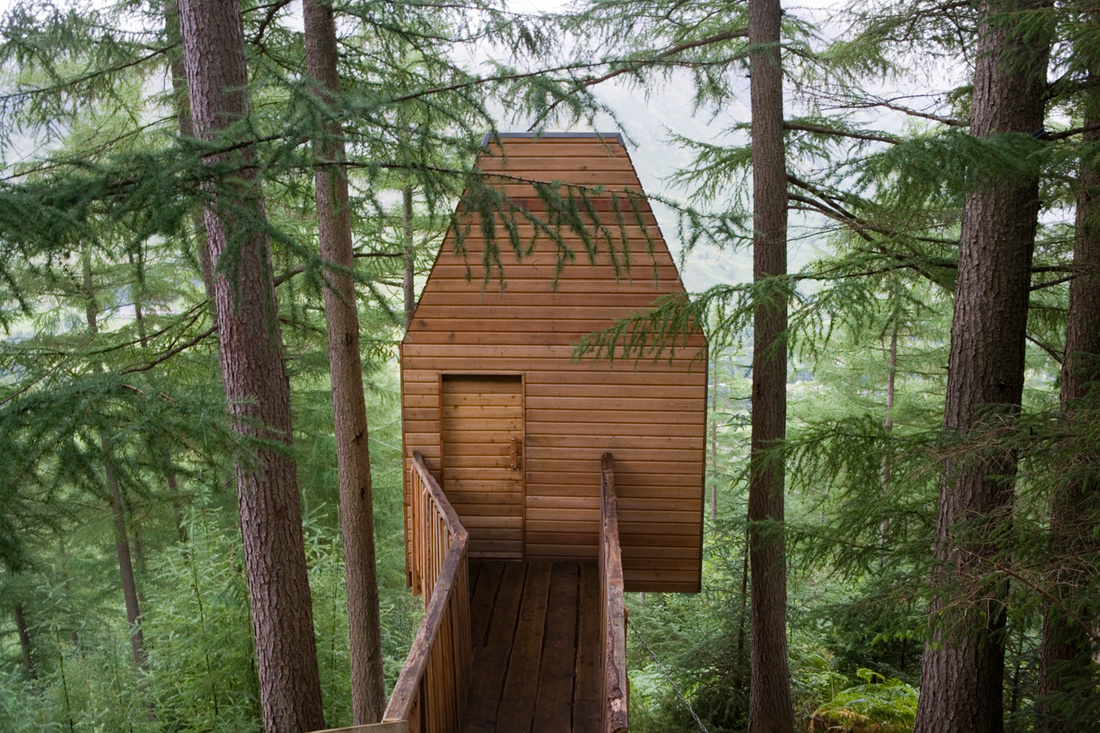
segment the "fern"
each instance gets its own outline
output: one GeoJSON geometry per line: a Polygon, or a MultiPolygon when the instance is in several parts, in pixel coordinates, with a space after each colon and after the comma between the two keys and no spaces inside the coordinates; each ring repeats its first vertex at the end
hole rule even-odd
{"type": "Polygon", "coordinates": [[[866,683],[845,689],[836,694],[831,701],[814,711],[813,717],[829,726],[828,730],[852,730],[857,726],[868,733],[905,733],[912,730],[915,720],[918,695],[917,689],[897,679],[888,679],[868,669],[859,669],[858,674],[866,683]]]}

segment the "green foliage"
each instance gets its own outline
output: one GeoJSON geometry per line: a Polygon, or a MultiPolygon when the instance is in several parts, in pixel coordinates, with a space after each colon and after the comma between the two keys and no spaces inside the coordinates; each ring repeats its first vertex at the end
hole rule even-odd
{"type": "Polygon", "coordinates": [[[143,629],[151,651],[148,684],[159,722],[165,730],[196,731],[239,731],[260,727],[259,692],[255,676],[255,655],[239,531],[213,507],[206,507],[200,502],[187,522],[188,543],[178,543],[161,552],[146,584],[146,611],[143,616],[143,629]]]}
{"type": "MultiPolygon", "coordinates": [[[[736,110],[746,68],[745,3],[598,0],[574,12],[536,20],[486,3],[355,2],[341,6],[341,94],[326,104],[302,77],[301,39],[285,5],[246,5],[253,116],[211,143],[180,139],[170,98],[155,91],[175,50],[159,6],[128,2],[111,9],[18,5],[0,22],[0,323],[8,337],[0,342],[0,605],[0,729],[18,731],[254,730],[258,725],[255,665],[230,476],[233,460],[250,452],[227,427],[217,382],[215,345],[191,227],[212,183],[238,180],[239,161],[206,167],[203,157],[252,143],[264,193],[289,367],[319,660],[329,724],[348,724],[347,633],[322,294],[329,271],[314,247],[311,140],[335,120],[346,137],[356,247],[355,278],[365,354],[386,678],[392,686],[415,628],[420,602],[405,591],[398,389],[393,363],[401,269],[408,244],[395,202],[401,189],[414,190],[415,270],[423,277],[456,204],[475,214],[490,245],[468,275],[499,283],[532,246],[506,216],[514,214],[558,246],[559,263],[606,256],[623,277],[643,277],[621,232],[640,218],[636,196],[614,198],[615,225],[593,229],[592,188],[539,185],[549,216],[534,217],[469,166],[502,98],[538,130],[615,113],[595,91],[612,79],[647,94],[660,83],[689,84],[698,113],[712,115],[709,138],[668,137],[696,156],[674,179],[692,205],[672,200],[683,245],[739,249],[753,238],[747,192],[752,152],[736,110]],[[149,669],[134,669],[121,603],[104,463],[117,467],[138,568],[149,669]],[[456,60],[486,40],[510,57],[479,75],[456,60]],[[27,673],[8,608],[24,606],[32,639],[33,676],[27,673]]],[[[631,598],[632,728],[641,731],[697,731],[692,711],[713,731],[745,731],[749,679],[745,499],[751,322],[756,303],[779,296],[791,307],[788,442],[771,456],[787,467],[792,683],[798,721],[905,731],[911,722],[928,597],[926,582],[940,461],[1005,443],[1020,453],[1011,557],[986,558],[986,572],[1010,583],[1009,725],[1023,731],[1042,722],[1035,677],[1041,608],[1059,588],[1080,589],[1075,614],[1095,612],[1097,552],[1052,548],[1047,524],[1052,493],[1072,478],[1096,482],[1100,439],[1094,398],[1068,416],[1058,414],[1056,383],[1064,330],[1078,164],[1097,155],[1072,130],[977,139],[965,132],[972,90],[935,77],[955,62],[973,62],[976,6],[921,2],[847,6],[845,32],[824,38],[793,8],[784,20],[789,115],[786,135],[792,224],[817,250],[793,275],[752,284],[722,284],[692,299],[672,298],[579,344],[577,358],[656,359],[671,355],[698,323],[711,340],[713,398],[706,488],[717,496],[717,517],[706,527],[702,594],[631,598]],[[1025,413],[962,437],[941,432],[946,355],[964,197],[999,179],[1041,174],[1044,211],[1033,280],[1025,413]],[[929,78],[932,96],[879,96],[866,89],[918,86],[929,78]],[[887,428],[886,391],[892,377],[895,394],[887,428]]],[[[1029,18],[1025,32],[1058,26],[1050,116],[1069,129],[1095,104],[1087,93],[1100,46],[1090,9],[1062,4],[1029,18]]],[[[1083,731],[1098,720],[1094,678],[1061,693],[1083,731]]]]}
{"type": "Polygon", "coordinates": [[[813,716],[829,726],[836,726],[841,730],[848,730],[858,726],[861,730],[879,733],[904,733],[912,730],[916,715],[917,689],[897,679],[888,679],[869,670],[861,669],[858,674],[866,683],[845,689],[836,694],[831,700],[814,711],[813,716]]]}

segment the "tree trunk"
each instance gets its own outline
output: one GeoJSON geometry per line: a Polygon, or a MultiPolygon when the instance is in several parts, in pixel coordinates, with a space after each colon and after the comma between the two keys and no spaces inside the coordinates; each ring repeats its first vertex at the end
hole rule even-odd
{"type": "MultiPolygon", "coordinates": [[[[326,273],[324,300],[334,412],[348,613],[353,717],[355,726],[379,722],[386,705],[381,646],[380,611],[375,562],[371,474],[355,291],[350,273],[353,266],[353,246],[348,203],[348,185],[345,170],[339,165],[345,154],[340,123],[333,121],[314,143],[314,152],[320,164],[315,169],[315,190],[322,260],[333,265],[326,273]]],[[[317,93],[328,105],[335,105],[338,90],[337,41],[332,9],[320,0],[303,0],[307,68],[309,75],[321,85],[317,93]]]]}
{"type": "Polygon", "coordinates": [[[407,330],[411,324],[416,307],[415,286],[415,270],[413,216],[413,191],[411,186],[406,186],[403,190],[404,269],[403,274],[403,286],[405,326],[407,330]]]}
{"type": "Polygon", "coordinates": [[[783,280],[787,270],[787,191],[783,129],[783,78],[779,44],[781,12],[779,0],[749,0],[748,13],[751,78],[751,125],[754,220],[754,281],[770,283],[756,308],[753,365],[750,476],[748,508],[751,579],[751,675],[749,709],[749,733],[792,733],[793,725],[786,627],[786,584],[784,522],[784,476],[783,443],[785,439],[787,363],[787,286],[783,280]]]}
{"type": "MultiPolygon", "coordinates": [[[[190,111],[183,51],[178,4],[176,0],[165,0],[165,17],[166,37],[173,48],[170,52],[170,74],[173,103],[176,112],[179,134],[184,138],[195,137],[190,111]]],[[[194,238],[200,272],[203,279],[205,293],[210,305],[211,316],[216,319],[214,279],[213,267],[206,239],[205,225],[202,213],[196,210],[191,219],[191,233],[194,238]]],[[[181,543],[187,543],[189,536],[178,480],[166,450],[166,480],[177,524],[177,535],[181,543]]]]}
{"type": "Polygon", "coordinates": [[[714,371],[715,377],[714,381],[710,386],[710,452],[710,467],[713,473],[711,480],[712,486],[710,500],[710,518],[713,523],[717,520],[718,494],[717,468],[718,446],[718,419],[717,415],[718,395],[717,377],[718,373],[718,355],[716,354],[714,364],[714,371]]]}
{"type": "MultiPolygon", "coordinates": [[[[169,448],[166,444],[161,451],[161,457],[169,501],[172,508],[178,539],[182,542],[186,542],[188,537],[182,499],[169,448]]],[[[139,333],[139,344],[143,350],[149,347],[147,330],[144,319],[142,273],[141,259],[130,255],[130,263],[134,269],[135,283],[132,289],[133,295],[134,319],[139,333]]],[[[135,545],[141,569],[145,572],[144,555],[135,525],[135,545]]],[[[178,36],[178,15],[176,15],[176,23],[178,36]]]]}
{"type": "Polygon", "coordinates": [[[733,682],[736,717],[741,717],[744,713],[744,703],[747,697],[747,685],[748,679],[745,675],[746,616],[749,588],[749,562],[748,533],[746,532],[742,555],[742,569],[737,617],[738,625],[734,658],[734,665],[733,682]]]}
{"type": "MultiPolygon", "coordinates": [[[[893,413],[896,391],[897,352],[898,332],[897,314],[895,314],[891,327],[890,343],[888,355],[888,367],[884,424],[884,432],[888,435],[893,431],[893,413]]],[[[890,519],[884,515],[880,521],[880,571],[885,561],[890,519]]],[[[881,465],[881,486],[884,498],[889,489],[889,484],[891,477],[890,455],[884,452],[881,465]]]]}
{"type": "MultiPolygon", "coordinates": [[[[112,517],[117,559],[129,627],[133,661],[138,668],[145,669],[147,665],[147,657],[140,621],[140,604],[125,519],[125,509],[115,466],[111,457],[111,445],[106,435],[101,435],[100,442],[104,457],[104,470],[106,483],[110,494],[108,500],[112,517]]],[[[85,251],[82,258],[84,294],[85,298],[87,327],[91,334],[98,334],[97,309],[95,304],[90,252],[85,251]]],[[[101,371],[101,365],[96,365],[96,371],[101,371]]]]}
{"type": "Polygon", "coordinates": [[[129,257],[129,262],[134,271],[134,281],[131,287],[131,293],[135,324],[138,330],[139,344],[143,349],[148,347],[148,340],[144,318],[142,292],[143,284],[142,261],[131,253],[129,257]]]}
{"type": "MultiPolygon", "coordinates": [[[[204,216],[210,260],[214,265],[220,366],[228,408],[235,420],[235,430],[253,445],[250,454],[237,456],[235,467],[245,562],[256,647],[262,716],[266,731],[303,731],[324,728],[312,609],[302,533],[301,511],[295,464],[289,450],[292,438],[289,387],[283,352],[261,185],[255,166],[256,154],[246,138],[239,137],[229,152],[209,154],[210,167],[233,165],[235,174],[208,184],[209,201],[204,216]]],[[[247,116],[248,106],[244,38],[239,3],[222,0],[179,0],[179,10],[191,111],[196,133],[205,140],[214,140],[247,116]]]]}
{"type": "MultiPolygon", "coordinates": [[[[1016,472],[1017,454],[989,432],[1018,415],[1022,395],[1030,271],[1039,207],[1037,180],[1001,180],[966,195],[951,336],[944,427],[950,436],[966,440],[973,432],[981,442],[980,449],[947,458],[941,478],[932,577],[931,630],[922,659],[922,685],[914,733],[953,731],[1000,733],[1003,729],[1004,624],[1006,583],[993,575],[990,560],[1002,559],[1008,549],[1013,491],[1010,481],[1016,472]]],[[[1036,3],[988,2],[982,8],[972,104],[971,134],[983,138],[1009,132],[1032,133],[1042,126],[1049,41],[1034,33],[1021,40],[1020,19],[1005,12],[1036,8],[1036,3]]]]}
{"type": "MultiPolygon", "coordinates": [[[[1068,418],[1079,402],[1089,396],[1090,388],[1100,377],[1100,166],[1096,165],[1095,152],[1100,143],[1100,130],[1093,129],[1083,134],[1086,148],[1081,167],[1077,206],[1074,260],[1075,278],[1071,281],[1065,351],[1062,367],[1061,407],[1068,418]]],[[[1085,607],[1087,579],[1095,573],[1094,561],[1098,548],[1095,536],[1100,488],[1095,480],[1072,475],[1064,483],[1055,487],[1050,524],[1052,565],[1056,567],[1054,595],[1081,619],[1093,623],[1098,609],[1085,607]]],[[[1066,715],[1080,689],[1080,683],[1090,679],[1093,645],[1087,632],[1061,606],[1051,603],[1045,611],[1041,643],[1039,691],[1043,710],[1051,718],[1043,729],[1048,732],[1072,730],[1073,723],[1066,715]]],[[[1087,128],[1100,126],[1100,110],[1093,108],[1083,124],[1087,128]]],[[[1100,95],[1093,103],[1100,106],[1100,95]]]]}
{"type": "MultiPolygon", "coordinates": [[[[182,138],[195,138],[195,133],[191,115],[180,23],[178,0],[166,0],[165,9],[166,36],[171,47],[170,54],[170,73],[174,107],[176,112],[178,129],[182,138]]],[[[211,310],[216,312],[213,306],[215,293],[213,265],[210,258],[210,251],[205,240],[205,225],[203,215],[197,210],[192,217],[191,228],[195,241],[200,271],[203,279],[206,296],[211,304],[211,310]]]]}
{"type": "Polygon", "coordinates": [[[37,671],[34,662],[34,647],[32,635],[26,621],[24,607],[21,602],[14,602],[13,611],[22,654],[25,671],[29,679],[33,680],[37,679],[37,671]]]}
{"type": "MultiPolygon", "coordinates": [[[[143,669],[147,667],[147,656],[144,644],[143,632],[140,625],[140,606],[125,520],[125,514],[120,487],[113,462],[107,459],[104,465],[108,486],[112,494],[111,507],[118,562],[128,621],[131,633],[131,642],[133,661],[136,666],[143,669]]],[[[108,441],[104,437],[101,444],[106,453],[109,449],[108,441]]]]}
{"type": "MultiPolygon", "coordinates": [[[[64,537],[58,534],[58,544],[59,570],[61,575],[63,592],[66,598],[72,598],[72,588],[71,577],[69,573],[69,557],[64,542],[64,537]]],[[[79,649],[80,645],[80,639],[77,622],[71,617],[67,620],[73,625],[68,629],[69,635],[69,641],[74,649],[79,649]]],[[[58,627],[57,632],[60,638],[62,629],[58,627]]]]}

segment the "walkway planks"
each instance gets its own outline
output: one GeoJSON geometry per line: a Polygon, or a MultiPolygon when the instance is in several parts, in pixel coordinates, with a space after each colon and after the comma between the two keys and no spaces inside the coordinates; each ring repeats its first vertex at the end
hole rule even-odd
{"type": "Polygon", "coordinates": [[[470,561],[472,642],[474,651],[471,686],[461,733],[598,733],[601,708],[599,574],[596,562],[537,561],[527,562],[470,561]]]}

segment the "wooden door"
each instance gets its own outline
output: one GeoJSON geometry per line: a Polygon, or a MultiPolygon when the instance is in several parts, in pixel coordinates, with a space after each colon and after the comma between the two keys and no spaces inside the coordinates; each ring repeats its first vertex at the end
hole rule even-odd
{"type": "Polygon", "coordinates": [[[506,559],[522,559],[524,555],[524,478],[523,457],[524,415],[522,378],[518,375],[443,375],[441,384],[443,489],[470,535],[469,553],[471,557],[506,559]]]}

